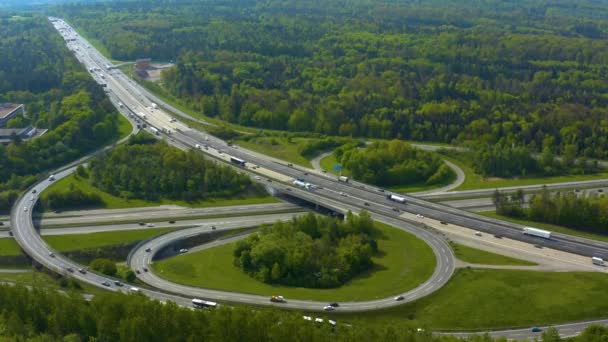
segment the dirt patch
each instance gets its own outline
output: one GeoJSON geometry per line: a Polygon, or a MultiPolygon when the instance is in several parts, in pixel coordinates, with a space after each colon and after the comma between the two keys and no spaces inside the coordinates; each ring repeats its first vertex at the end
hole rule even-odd
{"type": "Polygon", "coordinates": [[[145,75],[144,79],[148,81],[155,82],[155,83],[160,81],[162,69],[163,70],[171,67],[175,64],[160,64],[158,65],[152,65],[145,70],[145,75]]]}

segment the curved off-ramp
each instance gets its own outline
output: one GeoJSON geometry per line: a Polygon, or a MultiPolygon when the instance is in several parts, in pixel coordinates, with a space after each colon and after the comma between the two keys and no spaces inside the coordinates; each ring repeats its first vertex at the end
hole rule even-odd
{"type": "MultiPolygon", "coordinates": [[[[212,232],[211,227],[198,227],[168,233],[148,240],[144,243],[138,245],[131,253],[127,262],[129,267],[135,271],[139,271],[138,278],[147,284],[166,292],[221,301],[235,302],[259,305],[274,305],[284,308],[312,311],[322,311],[327,302],[323,301],[290,299],[285,303],[272,303],[268,300],[271,293],[265,296],[236,292],[207,289],[173,283],[154,274],[149,266],[156,253],[177,242],[203,234],[212,232]]],[[[428,243],[436,257],[436,266],[432,276],[413,289],[387,298],[353,302],[341,302],[338,311],[343,312],[360,312],[391,307],[414,301],[430,294],[444,286],[451,277],[455,268],[455,258],[453,253],[444,238],[439,235],[405,224],[396,220],[380,220],[392,225],[398,223],[397,228],[412,234],[428,243]],[[397,295],[401,295],[405,298],[399,302],[393,298],[397,295]]],[[[230,229],[235,229],[239,227],[234,225],[217,228],[230,229]]]]}

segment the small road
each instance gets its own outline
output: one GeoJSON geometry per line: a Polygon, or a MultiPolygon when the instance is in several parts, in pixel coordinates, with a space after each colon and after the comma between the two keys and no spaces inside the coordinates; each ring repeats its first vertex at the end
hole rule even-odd
{"type": "Polygon", "coordinates": [[[325,170],[321,167],[320,162],[321,160],[326,157],[334,153],[334,151],[328,151],[323,153],[322,153],[312,159],[311,162],[313,169],[323,172],[325,170]]]}

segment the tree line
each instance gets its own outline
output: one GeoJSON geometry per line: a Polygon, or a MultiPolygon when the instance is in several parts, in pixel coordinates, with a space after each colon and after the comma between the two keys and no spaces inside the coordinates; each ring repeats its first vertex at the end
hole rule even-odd
{"type": "Polygon", "coordinates": [[[36,181],[44,171],[63,165],[117,138],[118,115],[101,88],[94,81],[72,55],[59,35],[44,16],[29,14],[14,16],[11,12],[0,13],[0,83],[0,103],[24,103],[27,115],[8,121],[8,127],[23,127],[30,125],[50,131],[35,139],[27,142],[15,139],[6,146],[0,145],[0,211],[7,211],[14,201],[16,193],[36,181]]]}
{"type": "Polygon", "coordinates": [[[129,199],[133,198],[149,200],[158,200],[164,198],[192,201],[216,197],[230,197],[247,191],[262,192],[258,188],[253,186],[248,176],[237,172],[229,166],[225,166],[204,158],[202,154],[192,150],[185,152],[170,146],[163,142],[151,141],[143,137],[131,137],[129,142],[113,149],[91,160],[89,168],[91,174],[92,184],[101,190],[120,197],[129,199]]]}
{"type": "Polygon", "coordinates": [[[100,40],[116,59],[145,57],[174,62],[175,66],[162,73],[162,84],[166,90],[206,115],[249,126],[296,131],[311,131],[331,135],[422,140],[458,143],[520,145],[540,154],[546,139],[553,139],[552,153],[561,155],[574,148],[579,156],[608,158],[607,98],[603,95],[608,89],[608,31],[606,23],[608,5],[585,0],[572,4],[545,0],[505,2],[492,0],[474,4],[453,0],[429,1],[349,1],[347,6],[340,0],[300,3],[283,0],[266,1],[262,7],[248,1],[198,2],[179,0],[179,6],[142,1],[99,5],[67,4],[58,9],[74,23],[100,40]]]}
{"type": "MultiPolygon", "coordinates": [[[[328,323],[318,324],[302,319],[302,313],[273,309],[254,309],[244,306],[227,307],[221,306],[212,310],[191,310],[178,306],[170,301],[163,303],[148,299],[141,295],[127,295],[119,293],[106,293],[96,294],[91,301],[86,301],[79,292],[58,293],[54,290],[2,284],[0,288],[0,300],[2,307],[0,314],[0,339],[8,341],[45,342],[116,341],[129,342],[202,341],[242,342],[247,341],[287,341],[296,338],[300,341],[380,341],[455,342],[461,341],[480,342],[507,342],[506,338],[493,339],[487,335],[474,335],[470,337],[456,337],[448,335],[434,335],[429,331],[418,332],[415,328],[407,324],[386,326],[380,325],[348,324],[338,317],[336,328],[331,328],[328,323]]],[[[555,329],[549,328],[540,335],[540,342],[602,342],[608,338],[608,328],[599,325],[587,327],[578,337],[561,339],[555,329]]],[[[75,281],[73,288],[80,288],[79,284],[75,281]]]]}
{"type": "Polygon", "coordinates": [[[521,190],[511,195],[506,194],[495,191],[493,201],[498,214],[527,219],[539,222],[555,224],[579,230],[598,233],[608,233],[608,199],[595,193],[585,194],[578,192],[559,192],[552,195],[545,186],[541,193],[532,195],[528,204],[528,208],[524,207],[524,194],[521,190]]]}
{"type": "Polygon", "coordinates": [[[389,142],[377,142],[362,148],[339,149],[337,156],[342,165],[354,178],[363,182],[384,186],[406,185],[422,182],[426,184],[438,184],[453,176],[453,172],[443,161],[437,153],[417,149],[400,140],[393,140],[389,142]]]}
{"type": "Polygon", "coordinates": [[[335,218],[318,216],[312,213],[301,217],[296,217],[288,222],[278,221],[271,226],[263,226],[258,233],[250,235],[247,239],[238,241],[233,252],[235,265],[258,280],[267,283],[312,288],[327,288],[338,287],[362,272],[368,270],[373,266],[372,257],[378,250],[377,243],[372,237],[375,229],[374,224],[369,213],[362,211],[358,217],[348,212],[344,222],[335,218]]]}

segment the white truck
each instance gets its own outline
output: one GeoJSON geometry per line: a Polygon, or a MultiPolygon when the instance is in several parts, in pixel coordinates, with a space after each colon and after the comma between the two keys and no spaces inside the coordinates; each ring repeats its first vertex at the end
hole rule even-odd
{"type": "Polygon", "coordinates": [[[530,227],[524,227],[523,232],[524,234],[543,238],[548,239],[550,239],[551,235],[551,232],[549,231],[539,229],[530,227]]]}
{"type": "Polygon", "coordinates": [[[154,127],[150,127],[150,131],[154,134],[156,135],[160,135],[160,133],[158,129],[154,127]]]}
{"type": "Polygon", "coordinates": [[[603,264],[605,264],[603,259],[599,257],[592,257],[591,260],[592,258],[592,263],[596,265],[603,266],[605,265],[603,264]]]}
{"type": "Polygon", "coordinates": [[[303,188],[307,190],[311,190],[312,189],[312,185],[310,183],[299,180],[294,180],[293,183],[293,185],[303,188]]]}
{"type": "Polygon", "coordinates": [[[154,109],[158,109],[158,105],[155,103],[151,103],[151,107],[154,109]]]}
{"type": "Polygon", "coordinates": [[[166,127],[163,127],[163,132],[167,134],[171,134],[172,132],[172,130],[168,127],[164,126],[166,127]]]}
{"type": "Polygon", "coordinates": [[[142,119],[146,119],[146,114],[142,112],[138,112],[137,115],[142,119]]]}
{"type": "Polygon", "coordinates": [[[407,200],[403,197],[392,194],[387,194],[386,197],[389,200],[401,203],[405,203],[406,201],[407,200]]]}
{"type": "Polygon", "coordinates": [[[343,176],[339,176],[338,178],[338,182],[339,181],[347,183],[349,182],[349,177],[343,176]]]}

